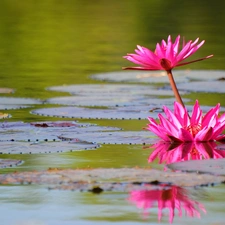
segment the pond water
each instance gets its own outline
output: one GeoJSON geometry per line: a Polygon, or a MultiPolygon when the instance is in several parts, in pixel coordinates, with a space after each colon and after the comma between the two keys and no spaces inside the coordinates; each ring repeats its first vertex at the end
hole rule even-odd
{"type": "MultiPolygon", "coordinates": [[[[136,86],[124,92],[117,90],[118,84],[142,85],[146,87],[166,87],[161,94],[151,94],[158,96],[156,103],[170,95],[168,102],[162,104],[171,104],[174,95],[167,93],[168,83],[156,80],[150,81],[129,80],[126,75],[123,81],[110,80],[112,71],[120,77],[121,67],[133,65],[121,57],[135,50],[137,44],[153,49],[156,43],[170,35],[174,38],[179,34],[189,40],[199,37],[207,43],[194,55],[193,59],[215,54],[213,58],[183,67],[181,71],[174,69],[174,75],[184,91],[183,95],[188,105],[193,105],[196,99],[204,106],[215,106],[218,102],[225,108],[225,94],[223,80],[225,76],[225,30],[224,26],[225,18],[224,10],[225,2],[216,3],[212,1],[173,1],[137,0],[111,1],[101,0],[97,1],[79,0],[46,0],[32,1],[1,0],[0,5],[0,88],[11,88],[10,93],[0,93],[1,113],[10,114],[9,118],[1,120],[1,143],[7,139],[7,146],[1,145],[3,153],[1,159],[22,160],[22,164],[1,169],[0,174],[7,174],[16,171],[20,172],[46,170],[53,168],[71,169],[82,168],[153,168],[163,171],[164,165],[155,161],[148,164],[148,158],[153,149],[142,147],[147,138],[151,139],[149,145],[155,141],[155,137],[149,133],[144,141],[135,135],[128,134],[111,138],[111,133],[105,144],[86,150],[56,152],[63,150],[65,146],[47,154],[42,150],[42,154],[29,154],[27,147],[28,139],[34,137],[33,144],[48,139],[47,144],[52,145],[51,131],[45,132],[40,128],[23,128],[19,124],[11,126],[18,131],[17,136],[9,130],[5,131],[4,128],[14,122],[22,121],[26,123],[54,121],[67,121],[94,124],[98,126],[116,127],[125,131],[139,132],[148,123],[147,119],[133,117],[135,112],[130,114],[125,110],[113,112],[121,118],[108,119],[104,118],[105,112],[97,111],[97,116],[91,117],[92,111],[81,111],[78,117],[66,116],[71,112],[67,108],[67,113],[54,115],[56,107],[76,105],[89,106],[95,101],[94,109],[104,110],[114,104],[111,96],[124,106],[130,107],[129,112],[145,105],[148,100],[146,92],[140,93],[140,88],[136,86]],[[103,86],[107,84],[115,84],[109,95],[105,89],[94,95],[95,90],[86,88],[74,94],[82,92],[83,96],[74,103],[74,99],[61,97],[71,97],[71,92],[51,89],[58,86],[63,89],[68,85],[77,85],[98,84],[103,86]],[[189,92],[184,79],[195,82],[193,77],[188,77],[190,73],[199,74],[201,80],[207,78],[212,74],[219,75],[212,83],[196,84],[195,88],[204,87],[199,91],[194,89],[189,92]],[[111,75],[105,81],[97,77],[99,75],[111,75]],[[10,152],[13,148],[18,150],[17,154],[10,152]],[[120,140],[126,140],[124,144],[116,143],[120,140]],[[47,110],[43,112],[43,109],[54,108],[51,112],[47,110]],[[25,142],[14,142],[17,138],[25,142]],[[126,114],[131,119],[123,119],[126,114]]],[[[157,205],[148,210],[149,214],[137,207],[137,203],[128,200],[131,193],[120,191],[97,193],[66,190],[49,190],[47,185],[31,185],[11,184],[0,186],[1,217],[0,224],[25,225],[119,224],[158,224],[158,209],[157,205]]],[[[179,217],[177,211],[172,224],[225,224],[225,212],[224,185],[220,184],[213,187],[184,187],[185,196],[196,206],[201,205],[197,211],[201,214],[201,219],[184,215],[179,217]]],[[[161,220],[161,224],[169,224],[169,214],[166,210],[161,220]]],[[[101,140],[96,137],[80,144],[86,145],[101,140]]],[[[70,138],[74,131],[64,130],[64,138],[70,138]]],[[[118,110],[117,102],[113,110],[118,110]]],[[[147,108],[142,108],[144,116],[147,108]]],[[[52,147],[46,146],[47,152],[52,147]]]]}

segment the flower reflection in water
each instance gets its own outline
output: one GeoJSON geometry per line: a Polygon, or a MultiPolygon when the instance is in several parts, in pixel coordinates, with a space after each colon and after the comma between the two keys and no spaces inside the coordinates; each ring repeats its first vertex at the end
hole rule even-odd
{"type": "Polygon", "coordinates": [[[211,159],[225,158],[225,151],[217,149],[217,144],[214,142],[198,142],[176,143],[172,144],[168,142],[166,142],[161,141],[150,147],[155,149],[154,150],[150,155],[148,159],[148,163],[153,161],[157,158],[159,158],[159,164],[164,163],[168,164],[182,161],[193,160],[211,159]]]}
{"type": "Polygon", "coordinates": [[[178,209],[178,214],[181,218],[183,210],[187,216],[192,217],[196,217],[200,218],[200,211],[206,213],[204,206],[198,202],[193,200],[188,197],[188,190],[177,186],[160,185],[161,188],[156,190],[135,190],[131,192],[128,199],[130,202],[135,204],[138,208],[142,208],[144,211],[144,215],[148,215],[148,209],[153,208],[156,204],[158,207],[158,220],[161,221],[163,210],[167,208],[169,211],[169,222],[172,223],[175,215],[175,210],[178,209]]]}

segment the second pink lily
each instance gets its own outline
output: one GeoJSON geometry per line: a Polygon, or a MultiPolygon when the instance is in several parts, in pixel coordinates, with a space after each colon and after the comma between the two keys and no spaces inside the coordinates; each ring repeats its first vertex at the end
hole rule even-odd
{"type": "Polygon", "coordinates": [[[225,141],[225,134],[221,134],[225,128],[225,113],[219,117],[220,104],[219,103],[213,108],[208,111],[204,116],[197,100],[193,108],[192,116],[189,116],[187,109],[181,105],[177,102],[174,103],[174,113],[164,105],[164,111],[167,118],[165,118],[162,114],[158,114],[158,116],[160,121],[159,125],[154,118],[148,117],[149,123],[146,129],[151,131],[159,137],[165,141],[174,142],[196,142],[219,141],[225,141]]]}

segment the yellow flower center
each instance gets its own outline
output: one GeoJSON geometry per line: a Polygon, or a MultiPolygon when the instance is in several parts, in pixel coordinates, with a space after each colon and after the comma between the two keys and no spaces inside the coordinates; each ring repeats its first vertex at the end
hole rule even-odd
{"type": "Polygon", "coordinates": [[[201,130],[201,124],[191,124],[185,129],[188,130],[193,137],[195,137],[197,133],[201,130]]]}

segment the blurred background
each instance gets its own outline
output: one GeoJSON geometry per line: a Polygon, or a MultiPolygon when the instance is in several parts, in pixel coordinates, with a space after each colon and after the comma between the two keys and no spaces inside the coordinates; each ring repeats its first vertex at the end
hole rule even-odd
{"type": "Polygon", "coordinates": [[[221,1],[192,0],[186,1],[171,0],[167,1],[159,0],[85,0],[0,0],[0,75],[1,87],[16,88],[15,96],[28,97],[38,97],[42,99],[55,95],[44,90],[47,86],[78,83],[98,83],[87,78],[92,74],[109,71],[120,71],[122,66],[127,66],[132,64],[121,57],[125,54],[133,52],[137,44],[142,45],[154,50],[156,43],[167,38],[170,33],[173,39],[179,34],[189,40],[194,40],[198,37],[202,40],[207,40],[204,45],[192,58],[204,57],[211,54],[215,55],[212,59],[189,65],[181,69],[185,69],[189,66],[193,69],[212,69],[221,70],[225,69],[225,15],[224,11],[225,2],[221,1]]]}

